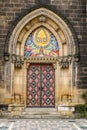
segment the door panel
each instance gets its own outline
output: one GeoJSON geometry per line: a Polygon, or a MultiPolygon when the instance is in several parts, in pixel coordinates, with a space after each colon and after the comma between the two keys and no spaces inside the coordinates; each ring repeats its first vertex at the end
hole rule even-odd
{"type": "Polygon", "coordinates": [[[55,85],[54,87],[55,83],[54,85],[54,77],[55,79],[54,74],[54,69],[52,65],[50,64],[48,65],[43,65],[42,68],[42,89],[43,87],[42,96],[42,106],[54,106],[55,102],[54,97],[55,90],[54,89],[55,85]]]}
{"type": "Polygon", "coordinates": [[[55,105],[55,97],[54,99],[55,93],[55,82],[54,84],[55,78],[54,69],[52,65],[53,64],[31,64],[29,67],[27,74],[28,74],[27,91],[27,106],[34,107],[32,106],[39,107],[51,107],[55,105]]]}
{"type": "Polygon", "coordinates": [[[40,84],[40,66],[36,64],[31,65],[33,64],[31,64],[29,67],[28,71],[28,75],[27,86],[28,84],[27,91],[27,106],[40,106],[40,90],[39,92],[40,84]]]}

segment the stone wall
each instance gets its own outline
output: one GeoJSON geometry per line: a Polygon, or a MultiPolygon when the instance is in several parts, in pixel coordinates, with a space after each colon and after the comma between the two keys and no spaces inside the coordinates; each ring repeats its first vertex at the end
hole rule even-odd
{"type": "MultiPolygon", "coordinates": [[[[87,43],[86,45],[87,40],[86,23],[86,0],[0,0],[0,60],[2,64],[1,65],[3,66],[4,64],[3,59],[4,51],[4,47],[7,41],[8,44],[8,38],[6,42],[7,33],[9,35],[10,32],[9,31],[15,24],[18,18],[21,17],[22,17],[23,14],[29,10],[34,8],[38,6],[45,6],[53,10],[55,10],[55,12],[59,11],[60,12],[67,18],[74,28],[76,33],[76,35],[78,39],[79,47],[80,61],[78,64],[78,69],[79,67],[78,74],[78,79],[77,83],[76,83],[79,88],[87,88],[87,53],[86,49],[87,47],[87,43]]],[[[0,74],[4,75],[3,70],[1,70],[0,74]]],[[[3,76],[0,76],[0,80],[3,81],[3,76]]],[[[3,68],[3,67],[0,68],[4,69],[3,68]]]]}

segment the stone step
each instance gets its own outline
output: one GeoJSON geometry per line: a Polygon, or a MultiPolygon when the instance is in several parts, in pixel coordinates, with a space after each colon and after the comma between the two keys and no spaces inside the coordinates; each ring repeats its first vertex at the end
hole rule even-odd
{"type": "Polygon", "coordinates": [[[57,112],[57,109],[55,108],[26,108],[25,111],[27,113],[46,113],[57,112]]]}
{"type": "Polygon", "coordinates": [[[21,113],[24,114],[36,115],[40,115],[43,114],[44,115],[54,113],[54,115],[57,111],[57,110],[53,108],[54,109],[50,108],[27,108],[26,107],[25,112],[21,113]]]}
{"type": "Polygon", "coordinates": [[[58,113],[54,114],[35,114],[37,115],[33,114],[29,114],[25,115],[27,114],[23,115],[23,113],[20,117],[20,118],[31,119],[57,119],[61,118],[61,115],[58,113]]]}
{"type": "Polygon", "coordinates": [[[20,118],[31,118],[36,119],[34,118],[42,119],[47,118],[45,119],[55,118],[59,118],[61,116],[60,113],[59,114],[56,108],[26,108],[24,112],[22,112],[22,116],[21,114],[20,118]]]}
{"type": "Polygon", "coordinates": [[[26,114],[33,115],[31,114],[36,115],[47,115],[45,114],[50,115],[52,113],[53,114],[57,114],[57,112],[47,111],[30,111],[32,112],[29,111],[27,112],[22,112],[22,115],[28,115],[26,114]]]}

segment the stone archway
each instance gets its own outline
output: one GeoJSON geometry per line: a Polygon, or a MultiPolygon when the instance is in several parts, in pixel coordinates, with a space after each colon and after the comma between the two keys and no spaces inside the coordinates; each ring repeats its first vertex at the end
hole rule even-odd
{"type": "MultiPolygon", "coordinates": [[[[10,83],[11,95],[21,95],[22,103],[24,103],[26,106],[26,102],[27,80],[27,65],[28,67],[30,63],[52,63],[55,69],[55,106],[64,98],[64,100],[67,100],[63,97],[69,96],[67,95],[72,96],[74,88],[73,87],[73,81],[75,82],[75,76],[73,76],[73,68],[77,69],[75,68],[77,67],[73,67],[75,64],[74,60],[75,62],[74,55],[78,54],[77,53],[76,42],[75,40],[72,32],[68,26],[62,18],[50,10],[49,10],[45,8],[40,8],[31,12],[22,18],[18,23],[14,29],[10,38],[9,42],[9,46],[8,51],[10,55],[10,59],[9,64],[10,62],[10,68],[9,68],[11,75],[11,77],[9,77],[11,81],[10,83]],[[26,41],[26,40],[31,33],[36,29],[40,27],[44,27],[48,29],[56,37],[57,43],[58,41],[60,51],[59,52],[59,56],[57,57],[37,57],[30,56],[26,58],[24,55],[24,48],[26,41]]],[[[73,100],[70,96],[69,98],[66,99],[73,100]]],[[[18,101],[15,103],[19,103],[19,101],[18,101]]],[[[6,66],[7,66],[8,69],[8,63],[6,66]]]]}

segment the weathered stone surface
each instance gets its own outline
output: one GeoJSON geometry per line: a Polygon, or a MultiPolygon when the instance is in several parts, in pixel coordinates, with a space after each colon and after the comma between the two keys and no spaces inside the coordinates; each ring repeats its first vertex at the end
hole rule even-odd
{"type": "Polygon", "coordinates": [[[40,4],[38,5],[42,4],[46,4],[44,5],[50,4],[50,0],[36,0],[36,4],[40,4]]]}

